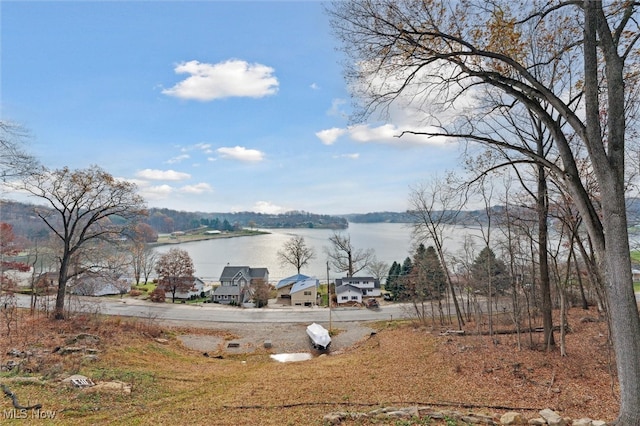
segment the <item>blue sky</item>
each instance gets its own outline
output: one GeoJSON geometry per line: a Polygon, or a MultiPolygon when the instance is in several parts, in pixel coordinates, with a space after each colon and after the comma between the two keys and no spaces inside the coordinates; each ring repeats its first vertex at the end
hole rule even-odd
{"type": "Polygon", "coordinates": [[[352,107],[349,91],[343,76],[338,41],[333,36],[321,1],[258,2],[76,1],[4,1],[0,3],[1,52],[0,81],[0,117],[23,125],[30,132],[27,149],[48,168],[83,168],[96,164],[118,178],[134,181],[150,207],[209,212],[250,211],[273,213],[296,210],[325,214],[362,213],[376,211],[402,211],[407,208],[410,187],[457,167],[457,147],[434,142],[405,140],[394,137],[402,127],[402,113],[387,121],[349,122],[352,107]]]}

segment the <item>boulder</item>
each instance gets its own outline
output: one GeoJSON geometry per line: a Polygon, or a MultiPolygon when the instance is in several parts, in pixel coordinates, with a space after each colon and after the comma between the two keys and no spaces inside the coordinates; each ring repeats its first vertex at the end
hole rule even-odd
{"type": "Polygon", "coordinates": [[[503,414],[500,419],[500,424],[503,425],[522,425],[527,424],[522,414],[518,412],[508,412],[504,414],[503,414]]]}
{"type": "Polygon", "coordinates": [[[572,422],[572,426],[592,426],[592,420],[589,418],[582,418],[580,419],[575,420],[572,422]]]}
{"type": "Polygon", "coordinates": [[[559,414],[554,411],[550,409],[544,409],[539,412],[540,416],[545,419],[546,423],[550,426],[566,426],[566,421],[559,414]]]}
{"type": "Polygon", "coordinates": [[[123,382],[117,381],[107,381],[105,382],[99,382],[93,386],[85,389],[85,392],[90,393],[99,393],[103,392],[110,393],[117,393],[125,395],[131,394],[131,385],[123,382]]]}

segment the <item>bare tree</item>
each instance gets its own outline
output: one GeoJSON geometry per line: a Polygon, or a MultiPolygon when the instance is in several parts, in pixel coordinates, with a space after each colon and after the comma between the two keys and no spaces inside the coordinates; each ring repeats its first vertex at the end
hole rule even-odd
{"type": "Polygon", "coordinates": [[[0,181],[4,181],[12,180],[16,178],[25,177],[36,170],[38,166],[38,161],[24,150],[24,141],[27,134],[22,127],[15,123],[4,120],[0,120],[0,181]]]}
{"type": "Polygon", "coordinates": [[[329,239],[332,245],[330,248],[326,248],[326,253],[334,269],[339,272],[347,272],[347,276],[351,277],[367,267],[371,262],[374,257],[374,253],[372,249],[357,249],[352,245],[350,236],[335,232],[329,239]]]}
{"type": "Polygon", "coordinates": [[[73,171],[67,168],[52,171],[44,170],[37,174],[31,175],[19,187],[32,195],[48,203],[48,207],[36,207],[35,212],[52,232],[60,247],[58,262],[58,286],[55,310],[55,319],[64,319],[65,297],[68,279],[91,268],[91,265],[82,265],[81,260],[82,249],[100,241],[117,241],[129,225],[146,214],[143,198],[136,194],[135,184],[118,180],[98,167],[94,166],[87,169],[73,171]],[[117,217],[118,221],[111,220],[117,217]]]}
{"type": "Polygon", "coordinates": [[[157,233],[148,225],[144,223],[139,223],[134,228],[127,247],[130,257],[130,265],[132,269],[134,280],[136,284],[140,283],[142,275],[145,275],[145,285],[149,275],[152,271],[154,267],[152,260],[154,254],[153,249],[146,243],[157,241],[157,233]]]}
{"type": "Polygon", "coordinates": [[[279,259],[282,266],[291,265],[295,267],[299,275],[301,270],[301,268],[309,264],[309,262],[316,256],[313,248],[307,246],[303,236],[295,236],[284,243],[283,248],[277,252],[278,259],[279,259]]]}
{"type": "Polygon", "coordinates": [[[464,321],[453,284],[450,272],[448,267],[444,249],[446,226],[453,224],[463,204],[463,200],[459,196],[460,192],[455,189],[445,181],[434,178],[430,185],[426,184],[413,189],[410,196],[411,209],[409,212],[413,218],[413,234],[415,239],[421,243],[428,242],[433,242],[445,275],[446,280],[455,307],[459,330],[463,327],[464,321]]]}
{"type": "Polygon", "coordinates": [[[367,273],[371,274],[374,278],[379,280],[382,285],[382,279],[386,278],[389,272],[390,266],[387,262],[381,261],[377,259],[375,255],[374,255],[365,269],[366,269],[367,273]]]}
{"type": "Polygon", "coordinates": [[[194,285],[194,268],[192,260],[187,251],[176,248],[172,248],[166,253],[160,256],[156,264],[156,271],[158,275],[158,287],[165,291],[172,293],[172,303],[176,302],[175,301],[176,292],[185,292],[190,290],[194,285]]]}
{"type": "Polygon", "coordinates": [[[638,100],[629,94],[637,84],[639,55],[637,45],[639,33],[638,2],[604,2],[593,0],[573,2],[523,2],[516,8],[508,0],[451,2],[440,1],[353,0],[334,3],[329,11],[333,27],[353,65],[347,72],[357,97],[363,100],[365,114],[376,110],[389,109],[394,100],[407,101],[424,108],[432,101],[444,112],[466,96],[478,98],[483,93],[502,93],[506,96],[504,107],[523,104],[547,128],[558,151],[559,162],[550,162],[535,151],[518,143],[489,138],[476,132],[482,123],[472,122],[463,128],[455,128],[453,119],[438,123],[441,129],[408,129],[403,134],[461,138],[516,151],[542,166],[562,182],[582,215],[606,283],[606,293],[610,307],[612,339],[615,349],[620,389],[620,408],[617,425],[635,425],[640,424],[640,338],[640,317],[633,290],[625,198],[625,141],[633,135],[627,127],[627,111],[634,110],[638,100]],[[584,146],[600,192],[598,199],[592,199],[584,186],[572,147],[577,144],[584,146]],[[562,66],[554,80],[545,80],[531,70],[562,66]]]}
{"type": "Polygon", "coordinates": [[[261,308],[267,306],[270,294],[271,287],[267,281],[263,279],[256,279],[251,282],[251,290],[253,297],[254,303],[257,308],[261,308]]]}

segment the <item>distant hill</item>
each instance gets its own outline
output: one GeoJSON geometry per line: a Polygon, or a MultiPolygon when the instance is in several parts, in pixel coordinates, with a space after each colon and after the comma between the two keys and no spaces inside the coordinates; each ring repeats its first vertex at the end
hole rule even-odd
{"type": "MultiPolygon", "coordinates": [[[[412,223],[416,221],[415,217],[412,213],[408,212],[376,212],[361,214],[351,214],[343,216],[351,223],[412,223]]],[[[487,223],[487,213],[483,210],[470,210],[456,213],[452,211],[439,212],[435,212],[435,216],[450,217],[450,220],[445,220],[445,223],[472,226],[487,223]]],[[[498,214],[505,209],[501,206],[494,206],[492,214],[498,214]]]]}
{"type": "Polygon", "coordinates": [[[269,214],[250,212],[221,213],[188,212],[165,209],[151,208],[146,222],[160,233],[189,230],[203,226],[207,226],[217,229],[224,229],[230,226],[235,228],[239,227],[270,228],[307,228],[330,229],[345,229],[349,226],[345,217],[315,214],[301,211],[293,211],[281,214],[269,214]]]}
{"type": "MultiPolygon", "coordinates": [[[[159,233],[166,233],[191,230],[205,226],[215,229],[229,230],[246,227],[263,228],[309,228],[332,229],[345,229],[349,226],[347,219],[339,216],[322,215],[299,211],[294,211],[282,214],[266,214],[250,212],[222,213],[187,212],[161,208],[151,208],[145,222],[159,233]]],[[[34,205],[10,200],[0,200],[0,221],[10,223],[13,227],[15,234],[32,238],[39,235],[46,236],[49,231],[43,221],[33,214],[34,205]]],[[[37,208],[46,208],[41,205],[37,208]]]]}

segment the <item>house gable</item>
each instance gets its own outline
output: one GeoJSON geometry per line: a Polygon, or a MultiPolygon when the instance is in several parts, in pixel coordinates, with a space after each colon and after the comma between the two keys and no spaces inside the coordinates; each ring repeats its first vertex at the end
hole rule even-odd
{"type": "Polygon", "coordinates": [[[348,284],[343,284],[336,287],[336,296],[338,304],[342,303],[353,302],[361,303],[363,293],[361,289],[355,286],[348,284]]]}
{"type": "Polygon", "coordinates": [[[268,282],[268,268],[253,268],[246,266],[225,266],[220,277],[220,286],[215,289],[212,298],[212,302],[225,303],[245,303],[251,298],[252,292],[250,284],[254,283],[259,279],[268,282]]]}
{"type": "Polygon", "coordinates": [[[344,277],[340,279],[336,279],[336,287],[348,285],[358,288],[362,291],[363,296],[375,297],[381,295],[380,281],[373,277],[344,277]]]}

